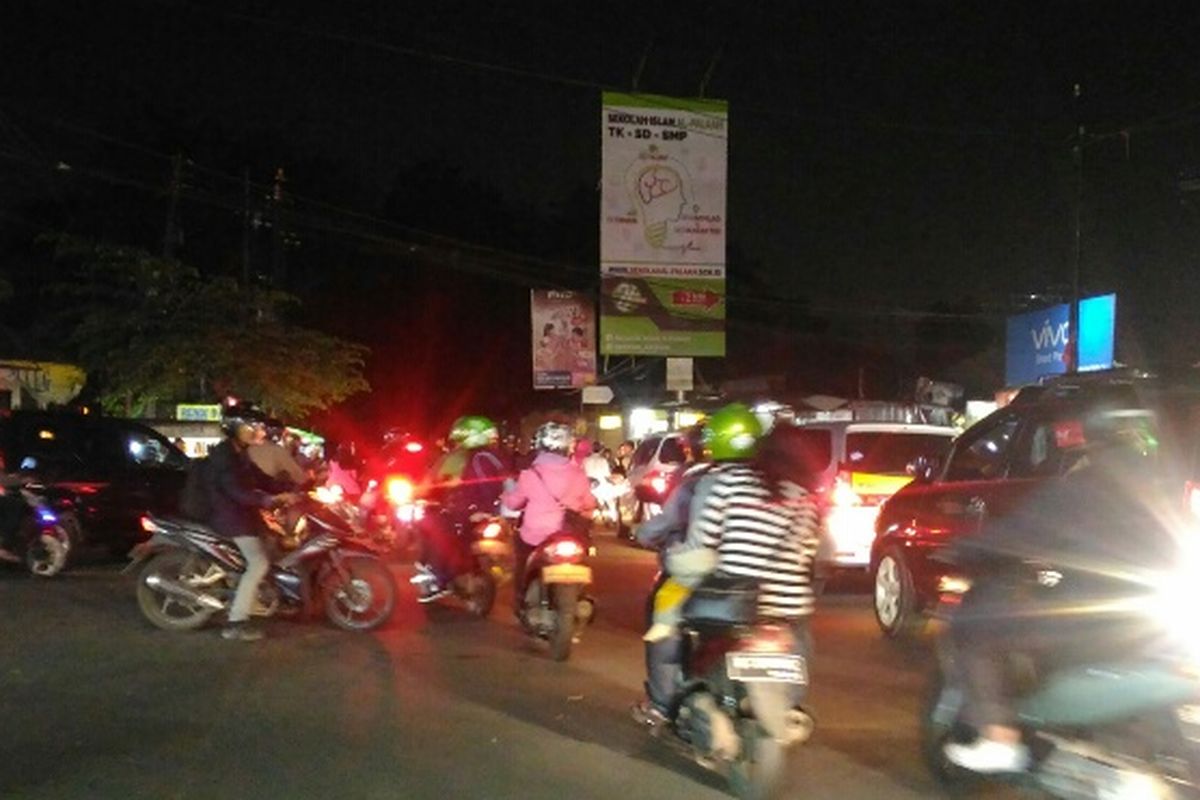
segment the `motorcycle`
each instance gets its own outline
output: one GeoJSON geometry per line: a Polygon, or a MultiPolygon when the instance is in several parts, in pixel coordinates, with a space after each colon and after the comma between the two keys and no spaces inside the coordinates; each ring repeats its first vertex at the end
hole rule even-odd
{"type": "MultiPolygon", "coordinates": [[[[273,560],[266,579],[260,584],[253,614],[264,618],[280,614],[314,614],[319,608],[333,625],[344,630],[358,632],[371,631],[388,621],[395,607],[396,590],[392,574],[380,557],[380,545],[358,534],[340,515],[318,500],[318,491],[300,501],[301,514],[294,525],[298,538],[294,548],[273,560]]],[[[229,611],[245,561],[235,542],[216,535],[211,529],[191,521],[145,516],[141,525],[152,537],[132,550],[125,572],[139,571],[136,593],[140,610],[150,623],[165,630],[180,631],[199,629],[217,614],[229,611]]]]}
{"type": "MultiPolygon", "coordinates": [[[[1022,737],[1032,760],[1024,773],[987,777],[1067,800],[1099,800],[1103,798],[1180,798],[1200,795],[1200,665],[1193,613],[1197,591],[1194,579],[1190,586],[1168,578],[1153,594],[1128,601],[1128,610],[1145,619],[1137,627],[1153,632],[1148,647],[1121,647],[1122,657],[1102,663],[1084,663],[1047,669],[1020,654],[1013,654],[1004,664],[1008,684],[1028,689],[1015,701],[1022,737]]],[[[943,785],[960,794],[980,786],[986,778],[950,763],[943,750],[950,741],[969,741],[976,734],[962,718],[966,685],[950,637],[941,636],[938,643],[938,666],[922,712],[921,747],[928,769],[943,785]]],[[[957,606],[970,587],[970,578],[953,574],[941,579],[939,617],[952,620],[957,606]]],[[[1059,571],[1038,565],[1035,579],[1043,591],[1055,587],[1064,577],[1059,571]]]]}
{"type": "Polygon", "coordinates": [[[668,708],[668,724],[650,727],[651,732],[705,768],[724,775],[737,797],[758,800],[777,797],[783,786],[788,750],[810,739],[816,723],[801,704],[808,687],[808,665],[793,627],[757,619],[757,589],[734,582],[715,593],[720,610],[713,614],[713,605],[683,618],[682,680],[668,708]]]}
{"type": "Polygon", "coordinates": [[[480,513],[471,514],[467,522],[459,521],[438,502],[421,500],[399,508],[397,516],[402,519],[408,518],[417,539],[424,542],[434,537],[452,537],[468,546],[464,556],[469,558],[469,568],[461,571],[448,586],[441,586],[431,568],[422,560],[414,564],[416,573],[410,581],[422,589],[423,593],[417,600],[424,605],[451,594],[459,598],[473,615],[486,618],[493,608],[498,585],[508,578],[507,565],[512,553],[511,529],[502,518],[480,513]]]}
{"type": "Polygon", "coordinates": [[[22,564],[29,573],[37,577],[53,577],[62,572],[69,564],[76,536],[72,536],[72,531],[77,529],[78,523],[70,512],[59,510],[53,507],[44,487],[35,483],[27,483],[17,489],[9,488],[8,492],[19,491],[24,505],[11,543],[12,551],[0,547],[0,560],[22,564]]]}
{"type": "Polygon", "coordinates": [[[587,537],[564,532],[550,537],[531,552],[525,566],[523,587],[518,587],[518,596],[524,598],[518,616],[522,626],[529,635],[549,642],[554,661],[563,661],[568,658],[576,637],[583,627],[592,621],[595,611],[595,600],[586,593],[592,581],[592,570],[586,561],[595,552],[587,537]]]}

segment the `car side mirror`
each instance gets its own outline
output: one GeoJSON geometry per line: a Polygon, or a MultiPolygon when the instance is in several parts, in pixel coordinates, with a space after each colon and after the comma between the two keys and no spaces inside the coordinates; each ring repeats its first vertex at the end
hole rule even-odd
{"type": "Polygon", "coordinates": [[[909,475],[913,476],[914,482],[924,484],[933,482],[939,463],[937,458],[923,455],[917,457],[907,465],[906,470],[909,475]]]}

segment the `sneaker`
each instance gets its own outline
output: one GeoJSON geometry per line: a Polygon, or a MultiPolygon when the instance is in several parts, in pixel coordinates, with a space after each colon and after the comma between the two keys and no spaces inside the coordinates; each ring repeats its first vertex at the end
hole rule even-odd
{"type": "Polygon", "coordinates": [[[1009,744],[981,737],[969,744],[950,743],[945,746],[944,751],[947,759],[956,765],[971,771],[984,774],[999,773],[1015,773],[1025,771],[1029,764],[1029,755],[1027,750],[1022,744],[1009,744]]]}
{"type": "Polygon", "coordinates": [[[259,629],[247,627],[243,624],[231,624],[222,630],[222,639],[247,642],[260,640],[264,638],[263,632],[259,629]]]}
{"type": "Polygon", "coordinates": [[[653,730],[669,723],[669,719],[666,713],[646,697],[632,707],[631,714],[636,722],[653,730]]]}
{"type": "Polygon", "coordinates": [[[438,589],[431,586],[427,592],[417,598],[419,603],[426,604],[445,598],[453,594],[452,590],[446,589],[438,589]]]}

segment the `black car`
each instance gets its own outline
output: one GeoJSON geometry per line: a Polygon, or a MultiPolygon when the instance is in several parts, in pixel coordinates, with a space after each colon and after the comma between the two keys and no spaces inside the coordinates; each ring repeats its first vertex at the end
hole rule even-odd
{"type": "Polygon", "coordinates": [[[871,555],[875,615],[883,634],[896,637],[913,633],[923,623],[924,613],[935,607],[944,567],[934,556],[957,537],[978,531],[985,518],[1006,515],[1041,481],[1064,474],[1072,463],[1069,452],[1056,446],[1056,432],[1102,407],[1144,410],[1148,425],[1153,426],[1162,445],[1157,461],[1158,479],[1200,514],[1200,484],[1196,484],[1200,413],[1200,393],[1194,389],[1164,387],[1159,381],[1139,375],[1120,372],[1065,377],[1022,390],[1014,402],[976,424],[958,438],[943,464],[915,463],[917,478],[886,501],[879,512],[871,555]]]}
{"type": "Polygon", "coordinates": [[[48,499],[71,520],[72,550],[101,547],[121,556],[144,537],[139,520],[145,513],[174,514],[186,477],[188,458],[162,435],[133,420],[67,413],[17,411],[0,418],[0,451],[8,470],[25,472],[46,486],[48,499]]]}

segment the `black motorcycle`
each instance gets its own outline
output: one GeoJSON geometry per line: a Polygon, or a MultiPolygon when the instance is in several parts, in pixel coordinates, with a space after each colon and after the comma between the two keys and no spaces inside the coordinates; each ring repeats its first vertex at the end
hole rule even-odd
{"type": "Polygon", "coordinates": [[[22,564],[31,575],[39,577],[52,577],[62,572],[69,565],[77,535],[73,535],[78,524],[72,513],[55,507],[44,487],[35,483],[28,483],[18,488],[8,488],[6,492],[19,494],[19,498],[6,498],[4,502],[20,502],[23,507],[9,518],[15,520],[16,526],[10,536],[9,549],[0,546],[0,560],[22,564]]]}
{"type": "Polygon", "coordinates": [[[563,532],[550,537],[531,552],[524,567],[524,587],[518,587],[518,595],[524,599],[519,614],[521,624],[530,636],[549,641],[552,657],[557,661],[567,660],[577,634],[594,618],[595,602],[586,592],[592,581],[592,571],[587,561],[594,551],[587,537],[563,532]]]}
{"type": "Polygon", "coordinates": [[[447,596],[458,597],[473,615],[487,618],[494,606],[498,585],[508,578],[504,566],[511,557],[511,528],[502,518],[481,513],[454,514],[439,502],[422,500],[412,504],[411,523],[424,554],[414,565],[416,572],[411,581],[422,590],[418,601],[425,605],[447,596]],[[430,546],[457,548],[454,559],[465,565],[447,586],[441,586],[428,563],[430,546]]]}
{"type": "MultiPolygon", "coordinates": [[[[356,532],[344,519],[315,498],[315,493],[302,501],[295,527],[296,537],[291,549],[274,559],[266,579],[260,584],[253,615],[270,617],[278,613],[313,614],[321,610],[331,623],[344,630],[362,632],[373,630],[388,621],[395,607],[396,590],[392,574],[379,555],[380,545],[356,532]]],[[[195,522],[146,516],[142,527],[153,536],[131,552],[126,572],[140,568],[136,595],[143,615],[155,626],[168,630],[192,630],[202,627],[214,616],[229,609],[246,562],[234,542],[195,522]]]]}
{"type": "Polygon", "coordinates": [[[724,775],[739,798],[772,799],[782,792],[788,749],[810,739],[815,720],[800,706],[808,687],[808,664],[791,625],[757,619],[757,591],[752,581],[718,578],[697,589],[684,611],[682,682],[668,710],[669,725],[654,726],[651,730],[704,767],[724,775]]]}

